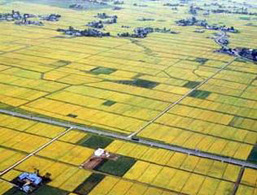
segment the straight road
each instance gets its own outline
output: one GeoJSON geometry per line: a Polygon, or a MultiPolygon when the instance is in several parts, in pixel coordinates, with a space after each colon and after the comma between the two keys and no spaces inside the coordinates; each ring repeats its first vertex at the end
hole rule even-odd
{"type": "Polygon", "coordinates": [[[151,141],[144,139],[134,140],[127,136],[112,132],[107,132],[90,128],[88,127],[84,127],[67,123],[48,119],[19,113],[2,109],[0,109],[0,113],[17,117],[31,120],[46,123],[63,127],[68,128],[68,130],[75,129],[91,133],[105,136],[113,138],[131,142],[143,144],[152,147],[160,148],[183,153],[190,155],[206,158],[219,161],[233,164],[241,166],[246,167],[257,169],[257,164],[255,164],[248,162],[242,160],[225,157],[197,150],[190,149],[177,146],[173,146],[168,144],[155,142],[156,141],[151,141]]]}
{"type": "Polygon", "coordinates": [[[235,58],[230,61],[226,63],[212,75],[204,80],[198,85],[194,88],[189,91],[185,94],[179,99],[176,101],[172,103],[165,109],[154,118],[153,119],[149,121],[141,127],[136,131],[128,136],[130,138],[137,135],[138,134],[142,131],[147,127],[153,123],[158,119],[161,117],[178,104],[187,97],[194,91],[198,89],[207,82],[218,74],[223,70],[237,59],[238,58],[235,58]]]}
{"type": "Polygon", "coordinates": [[[73,127],[69,127],[69,128],[55,137],[48,142],[41,146],[37,149],[20,160],[0,173],[0,177],[8,172],[26,160],[32,156],[35,155],[42,150],[54,142],[61,137],[69,132],[72,128],[73,127]]]}

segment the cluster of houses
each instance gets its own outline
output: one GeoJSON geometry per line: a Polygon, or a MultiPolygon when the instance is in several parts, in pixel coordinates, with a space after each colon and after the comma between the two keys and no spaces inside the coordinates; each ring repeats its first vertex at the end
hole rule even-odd
{"type": "Polygon", "coordinates": [[[18,11],[12,10],[12,12],[10,13],[4,13],[0,14],[0,21],[11,21],[26,20],[29,18],[34,18],[38,16],[31,14],[22,14],[18,11]]]}
{"type": "MultiPolygon", "coordinates": [[[[171,30],[172,29],[162,28],[156,28],[148,27],[142,28],[144,27],[138,27],[133,30],[133,33],[126,32],[124,33],[120,33],[119,32],[118,37],[122,37],[141,38],[145,38],[150,33],[156,32],[161,33],[176,34],[178,33],[171,30]]],[[[57,29],[58,32],[62,32],[66,35],[80,37],[78,36],[97,37],[103,37],[110,36],[110,33],[108,32],[102,32],[93,28],[82,30],[78,30],[70,26],[68,29],[57,29]]],[[[126,28],[130,28],[128,27],[126,26],[126,28]]],[[[124,27],[125,29],[125,26],[124,27]]]]}
{"type": "Polygon", "coordinates": [[[226,25],[221,26],[213,25],[209,25],[205,26],[206,29],[213,30],[220,30],[226,32],[235,33],[239,33],[239,31],[232,26],[230,27],[224,26],[226,25]]]}
{"type": "Polygon", "coordinates": [[[85,5],[80,4],[76,3],[75,4],[71,4],[69,7],[69,8],[74,9],[80,10],[87,9],[87,6],[85,5]]]}
{"type": "Polygon", "coordinates": [[[234,5],[232,6],[227,6],[217,3],[212,3],[210,4],[206,4],[202,5],[205,7],[200,7],[192,5],[191,5],[189,9],[189,13],[193,15],[197,15],[197,12],[200,11],[204,11],[203,15],[209,15],[210,13],[217,14],[230,14],[247,15],[251,15],[256,16],[257,14],[256,12],[252,12],[248,10],[248,8],[244,6],[240,7],[234,5]]]}
{"type": "Polygon", "coordinates": [[[146,36],[150,33],[156,32],[161,33],[178,34],[176,32],[172,31],[170,30],[172,29],[162,28],[156,28],[148,27],[142,28],[144,27],[138,27],[133,30],[133,33],[127,33],[129,32],[123,33],[119,33],[118,36],[120,37],[124,37],[139,38],[143,38],[148,37],[146,36]]]}
{"type": "Polygon", "coordinates": [[[68,29],[57,29],[58,32],[62,32],[66,35],[77,37],[83,37],[81,36],[90,37],[105,37],[110,36],[110,33],[108,32],[102,32],[95,29],[88,29],[82,30],[78,30],[70,26],[68,29]]]}
{"type": "Polygon", "coordinates": [[[228,48],[222,47],[221,49],[217,50],[217,52],[226,54],[234,56],[239,56],[255,62],[257,62],[257,49],[243,48],[237,48],[231,49],[233,48],[228,48]]]}
{"type": "Polygon", "coordinates": [[[102,19],[114,18],[118,18],[117,17],[116,15],[111,16],[113,15],[109,15],[105,13],[97,13],[97,15],[95,17],[102,19]]]}
{"type": "Polygon", "coordinates": [[[102,23],[107,24],[112,24],[117,23],[118,16],[116,15],[108,15],[105,13],[98,13],[95,17],[99,18],[103,20],[102,23]]]}
{"type": "Polygon", "coordinates": [[[232,6],[222,5],[218,3],[213,3],[209,4],[204,4],[204,6],[203,8],[201,7],[191,5],[189,11],[189,13],[193,15],[197,15],[197,11],[204,11],[203,15],[209,15],[210,13],[217,14],[231,14],[244,15],[257,16],[257,13],[255,12],[250,11],[245,5],[242,5],[242,7],[239,7],[234,5],[232,6]]]}
{"type": "Polygon", "coordinates": [[[148,34],[153,32],[153,29],[148,27],[147,28],[137,27],[139,28],[135,28],[133,32],[134,33],[127,33],[129,32],[123,33],[119,33],[118,36],[121,37],[126,37],[139,38],[143,38],[147,37],[148,34]]]}
{"type": "Polygon", "coordinates": [[[86,26],[88,26],[94,28],[100,29],[104,27],[103,22],[101,21],[91,21],[93,22],[89,22],[86,26]]]}
{"type": "Polygon", "coordinates": [[[247,7],[252,8],[254,8],[254,6],[245,3],[241,4],[236,2],[230,2],[234,4],[231,6],[229,6],[217,3],[206,4],[205,2],[204,7],[212,7],[214,6],[218,8],[213,8],[206,10],[215,14],[221,14],[219,13],[226,14],[232,14],[249,15],[255,15],[256,17],[257,13],[255,12],[250,12],[247,7]],[[240,6],[235,6],[238,4],[240,6]]]}
{"type": "Polygon", "coordinates": [[[13,12],[9,13],[0,14],[0,21],[13,21],[18,25],[31,25],[42,26],[44,25],[42,21],[39,20],[52,21],[51,22],[55,21],[59,21],[61,15],[57,14],[52,14],[44,16],[39,16],[32,14],[27,14],[29,13],[22,14],[18,11],[13,10],[11,11],[13,12]],[[34,18],[34,20],[31,20],[31,18],[34,18]],[[38,20],[36,20],[37,18],[38,20]]]}
{"type": "Polygon", "coordinates": [[[104,24],[112,24],[117,23],[117,20],[119,18],[115,15],[111,16],[106,14],[107,13],[99,13],[94,17],[99,18],[103,20],[98,21],[94,21],[90,22],[85,26],[88,26],[94,28],[100,29],[104,27],[104,24]]]}
{"type": "Polygon", "coordinates": [[[69,4],[69,8],[73,9],[80,10],[88,9],[88,3],[95,5],[104,6],[108,5],[108,3],[104,1],[96,0],[83,0],[82,2],[78,3],[74,3],[70,5],[69,4]]]}
{"type": "Polygon", "coordinates": [[[183,19],[176,21],[176,24],[180,26],[199,26],[209,30],[220,30],[226,32],[234,33],[238,33],[239,31],[232,26],[233,27],[226,27],[225,25],[221,26],[215,25],[209,25],[206,20],[199,20],[194,17],[187,19],[183,19]]]}
{"type": "MultiPolygon", "coordinates": [[[[68,8],[80,10],[84,10],[89,8],[88,3],[102,7],[103,6],[110,6],[110,1],[111,3],[112,1],[113,5],[120,5],[124,4],[124,1],[122,0],[82,0],[82,2],[78,3],[74,3],[68,6],[70,7],[68,8]]],[[[122,8],[120,7],[114,6],[113,8],[114,10],[118,10],[122,8]]]]}
{"type": "Polygon", "coordinates": [[[15,21],[15,24],[18,25],[29,25],[40,26],[44,26],[43,22],[39,21],[27,20],[18,20],[20,21],[15,21]]]}
{"type": "Polygon", "coordinates": [[[180,26],[200,26],[204,27],[208,25],[207,21],[205,20],[199,20],[194,17],[186,19],[183,19],[176,21],[176,24],[180,26]]]}
{"type": "Polygon", "coordinates": [[[90,22],[85,26],[88,26],[93,28],[97,28],[100,29],[104,27],[104,24],[112,24],[117,23],[117,18],[113,18],[108,20],[102,21],[103,20],[98,21],[94,21],[90,22]]]}
{"type": "Polygon", "coordinates": [[[54,22],[59,21],[59,20],[61,17],[61,15],[57,14],[51,14],[49,15],[43,16],[39,16],[40,19],[43,20],[54,22]]]}
{"type": "Polygon", "coordinates": [[[215,14],[219,13],[218,14],[220,13],[231,14],[248,15],[252,15],[257,16],[257,13],[255,12],[248,12],[248,10],[246,9],[239,9],[235,11],[233,11],[225,9],[214,9],[216,10],[211,10],[212,13],[217,13],[215,14]]]}

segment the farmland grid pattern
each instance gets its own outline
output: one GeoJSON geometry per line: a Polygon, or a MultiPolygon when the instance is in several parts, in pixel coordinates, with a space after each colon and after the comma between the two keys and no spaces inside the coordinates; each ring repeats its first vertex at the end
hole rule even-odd
{"type": "MultiPolygon", "coordinates": [[[[257,169],[257,165],[255,164],[250,163],[242,161],[235,159],[224,157],[216,155],[210,154],[200,151],[183,148],[180,147],[167,145],[159,143],[153,141],[149,141],[142,139],[138,140],[140,141],[134,141],[134,142],[156,147],[180,152],[185,153],[189,155],[193,155],[207,158],[224,162],[232,163],[238,165],[257,169]]],[[[132,141],[131,138],[121,135],[113,133],[110,133],[86,127],[83,127],[66,123],[56,121],[48,119],[33,116],[14,112],[1,109],[0,108],[0,113],[23,118],[36,121],[48,123],[53,125],[57,125],[63,127],[65,127],[71,129],[76,129],[100,135],[103,135],[114,138],[128,141],[132,141]]]]}
{"type": "MultiPolygon", "coordinates": [[[[134,189],[153,187],[161,193],[196,194],[206,194],[206,188],[218,193],[240,194],[256,190],[255,176],[257,165],[249,160],[249,156],[257,142],[256,103],[256,65],[245,59],[215,53],[219,42],[226,34],[222,32],[218,38],[213,37],[214,31],[207,31],[201,34],[193,32],[194,28],[172,25],[172,29],[181,33],[172,35],[153,33],[145,39],[130,39],[113,37],[107,38],[63,38],[56,28],[65,28],[71,24],[82,29],[86,23],[93,19],[98,11],[88,11],[86,15],[71,11],[36,5],[29,7],[17,2],[15,3],[21,11],[31,13],[38,9],[40,14],[58,11],[62,14],[61,20],[53,24],[47,22],[43,27],[16,26],[10,23],[1,22],[0,43],[0,136],[0,170],[0,192],[3,185],[1,181],[10,182],[16,174],[25,171],[32,171],[32,164],[45,171],[44,164],[50,165],[50,172],[54,172],[54,181],[49,185],[72,192],[72,188],[64,183],[77,174],[86,179],[92,172],[102,174],[106,177],[92,190],[92,195],[101,194],[101,186],[110,185],[110,194],[116,192],[118,185],[132,194],[134,189]],[[80,165],[92,155],[93,149],[79,145],[79,139],[90,138],[91,135],[108,137],[114,140],[105,149],[111,152],[130,157],[138,161],[121,177],[96,171],[77,170],[80,165]],[[150,82],[155,86],[151,89],[144,86],[133,86],[138,81],[150,82]],[[40,144],[25,143],[36,139],[40,144]],[[104,72],[93,73],[95,69],[104,72]],[[133,140],[134,136],[140,140],[133,140]],[[164,182],[161,178],[166,178],[164,182]]],[[[135,29],[140,23],[136,20],[141,17],[158,18],[152,23],[161,27],[182,18],[192,17],[179,9],[179,14],[171,13],[169,8],[158,5],[158,1],[147,2],[149,8],[127,6],[126,0],[125,8],[117,12],[119,24],[128,25],[135,29]],[[163,9],[162,13],[155,13],[153,6],[163,9]],[[158,24],[157,19],[165,19],[158,24]]],[[[229,25],[237,22],[240,33],[229,36],[231,47],[256,47],[256,40],[253,35],[257,31],[253,28],[244,26],[248,21],[241,21],[229,16],[225,16],[219,20],[229,25]]],[[[1,12],[8,12],[11,6],[0,5],[1,12]]],[[[107,30],[118,32],[118,26],[106,26],[107,30]]],[[[211,16],[207,21],[216,22],[211,16]]],[[[76,185],[84,181],[79,180],[76,185]]]]}

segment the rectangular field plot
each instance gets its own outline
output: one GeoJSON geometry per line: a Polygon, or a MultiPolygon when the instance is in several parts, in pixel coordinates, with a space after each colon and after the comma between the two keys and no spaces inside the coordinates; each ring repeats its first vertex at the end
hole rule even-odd
{"type": "Polygon", "coordinates": [[[73,130],[69,132],[60,138],[59,140],[62,141],[70,143],[75,143],[80,142],[78,141],[85,139],[83,138],[87,137],[87,133],[81,131],[75,130],[73,130]]]}
{"type": "Polygon", "coordinates": [[[50,141],[50,139],[29,134],[5,128],[1,128],[1,135],[4,137],[1,137],[0,142],[1,146],[13,149],[18,150],[29,153],[32,152],[49,141],[50,141]]]}
{"type": "Polygon", "coordinates": [[[243,185],[239,185],[237,192],[237,195],[243,194],[247,195],[256,194],[257,190],[257,188],[250,187],[250,186],[243,185]]]}
{"type": "MultiPolygon", "coordinates": [[[[77,188],[80,184],[90,176],[91,172],[69,165],[64,164],[49,160],[37,157],[31,157],[15,168],[20,171],[27,171],[32,172],[35,168],[40,170],[40,174],[43,175],[47,172],[51,174],[51,178],[52,180],[50,183],[46,184],[52,188],[54,188],[59,189],[66,192],[71,192],[77,188]]],[[[43,186],[40,190],[40,191],[44,191],[45,186],[43,186]]]]}
{"type": "MultiPolygon", "coordinates": [[[[125,175],[126,178],[136,180],[140,178],[144,180],[144,178],[151,179],[153,173],[148,177],[142,174],[150,167],[148,166],[152,164],[151,170],[154,170],[155,174],[168,172],[171,174],[177,170],[182,170],[187,173],[191,173],[208,176],[214,178],[218,179],[223,179],[227,181],[235,182],[239,173],[240,168],[239,166],[231,165],[230,164],[203,158],[192,156],[185,154],[162,149],[154,148],[150,148],[146,146],[127,142],[116,140],[105,148],[107,151],[118,154],[123,155],[129,156],[138,160],[133,166],[125,175]]],[[[161,182],[156,181],[160,184],[161,182]]],[[[162,178],[162,176],[159,177],[162,178]]]]}
{"type": "MultiPolygon", "coordinates": [[[[96,194],[112,194],[117,193],[132,194],[150,194],[154,192],[158,194],[194,193],[199,192],[204,193],[208,189],[217,189],[221,193],[232,190],[235,182],[239,173],[239,167],[220,162],[187,155],[162,149],[154,148],[138,144],[116,140],[103,139],[99,137],[84,133],[76,130],[72,130],[61,138],[40,151],[34,156],[26,160],[1,177],[10,181],[22,172],[25,171],[33,172],[35,168],[40,170],[40,174],[51,173],[51,177],[52,181],[38,190],[38,193],[45,191],[56,193],[66,193],[70,192],[96,194]],[[79,169],[79,166],[89,158],[97,147],[104,147],[107,151],[115,154],[119,157],[117,161],[106,161],[95,169],[100,175],[96,178],[90,170],[79,169]],[[111,182],[104,192],[100,186],[106,186],[111,181],[111,182]],[[197,185],[193,182],[197,181],[197,185]]],[[[41,123],[30,124],[27,120],[19,119],[30,125],[25,126],[18,131],[5,128],[2,129],[2,133],[11,131],[12,135],[17,134],[14,138],[20,134],[25,134],[28,139],[32,134],[26,134],[28,130],[32,133],[37,133],[38,129],[43,128],[51,128],[56,131],[62,132],[62,128],[48,125],[41,123]]],[[[0,164],[3,169],[7,168],[25,156],[25,154],[3,149],[1,153],[5,158],[0,164]]],[[[16,117],[11,117],[2,114],[2,121],[11,121],[5,123],[8,125],[16,117]]],[[[13,188],[7,188],[8,193],[12,192],[13,188]]],[[[33,135],[37,139],[43,139],[38,135],[33,135]]],[[[17,147],[18,150],[24,150],[20,147],[17,147]]],[[[248,181],[246,176],[244,180],[248,181]]]]}
{"type": "Polygon", "coordinates": [[[41,156],[49,158],[55,160],[59,160],[59,161],[68,163],[73,164],[78,166],[84,162],[86,160],[93,154],[93,150],[89,148],[81,147],[83,146],[77,146],[69,143],[59,142],[61,141],[57,141],[52,144],[39,152],[38,155],[41,156]]]}
{"type": "Polygon", "coordinates": [[[139,161],[124,175],[124,178],[131,179],[145,183],[151,184],[159,187],[179,192],[187,193],[192,194],[196,194],[199,190],[203,191],[210,188],[216,188],[225,184],[224,189],[220,188],[220,192],[224,193],[226,190],[232,191],[233,187],[233,182],[225,182],[221,180],[206,176],[196,174],[166,167],[164,167],[152,164],[151,163],[145,164],[139,161]]]}
{"type": "Polygon", "coordinates": [[[8,129],[13,132],[13,135],[23,132],[24,134],[28,134],[28,138],[30,136],[35,136],[51,138],[55,137],[64,131],[65,131],[65,128],[60,127],[47,124],[30,120],[11,116],[7,115],[0,115],[0,122],[1,122],[0,126],[4,128],[2,132],[3,133],[7,131],[7,129],[8,129]]]}
{"type": "Polygon", "coordinates": [[[4,181],[0,181],[0,193],[3,194],[9,191],[12,187],[11,185],[4,181]]]}
{"type": "Polygon", "coordinates": [[[241,181],[241,184],[247,185],[255,188],[257,187],[257,175],[256,173],[257,171],[253,169],[248,168],[247,167],[244,171],[241,181]]]}
{"type": "Polygon", "coordinates": [[[105,162],[96,168],[97,171],[100,171],[109,174],[119,176],[121,177],[122,176],[136,163],[136,160],[132,158],[129,157],[119,156],[117,160],[113,161],[109,160],[110,161],[105,162]]]}
{"type": "Polygon", "coordinates": [[[243,166],[244,162],[255,165],[257,161],[257,91],[256,64],[235,55],[229,55],[216,51],[225,45],[218,43],[220,38],[229,39],[229,48],[255,48],[257,44],[256,33],[256,8],[254,0],[250,0],[243,4],[239,0],[214,3],[210,1],[170,2],[153,0],[147,1],[113,1],[101,0],[96,2],[82,1],[72,6],[70,1],[35,1],[16,1],[0,0],[0,108],[25,114],[38,116],[54,121],[72,125],[78,128],[70,129],[45,123],[5,114],[0,114],[0,194],[15,194],[17,189],[8,183],[24,172],[33,172],[38,169],[40,175],[51,173],[51,181],[37,190],[35,194],[48,195],[173,195],[177,194],[200,195],[257,195],[257,170],[243,166]],[[87,23],[102,20],[104,27],[98,30],[102,32],[110,32],[111,36],[92,37],[79,35],[79,30],[88,29],[87,23]],[[18,11],[23,18],[24,13],[31,14],[27,21],[43,22],[41,26],[30,22],[17,25],[22,19],[12,20],[12,10],[18,11]],[[200,22],[223,27],[232,27],[241,33],[235,33],[208,29],[203,25],[197,26],[200,22]],[[118,34],[135,33],[138,27],[154,29],[143,38],[133,36],[123,37],[118,34]],[[177,20],[192,19],[191,9],[195,9],[197,13],[192,20],[200,20],[194,24],[183,26],[178,25],[177,20]],[[156,143],[164,144],[182,149],[174,151],[156,147],[156,143]],[[49,21],[42,18],[54,13],[62,16],[56,21],[49,21]],[[92,168],[84,165],[95,160],[98,164],[92,168]],[[214,13],[219,7],[230,13],[214,13]],[[218,156],[228,158],[226,162],[215,160],[218,156]],[[117,20],[113,25],[108,22],[115,15],[117,20]],[[106,151],[100,155],[95,151],[100,148],[106,151]],[[199,157],[206,153],[211,154],[209,158],[199,157]],[[150,144],[145,146],[143,140],[147,140],[150,144]],[[67,34],[61,30],[70,28],[67,34]],[[76,33],[71,36],[73,27],[76,33]],[[79,4],[86,5],[86,10],[79,4]],[[105,13],[108,18],[101,18],[105,13]],[[239,10],[239,14],[231,13],[239,10]],[[5,22],[5,12],[8,17],[5,22]]]}
{"type": "MultiPolygon", "coordinates": [[[[141,132],[140,132],[139,136],[146,138],[154,139],[156,140],[163,141],[170,144],[187,147],[194,149],[198,149],[204,151],[223,155],[241,159],[247,159],[253,147],[252,144],[243,143],[236,140],[235,141],[219,135],[217,136],[213,136],[204,132],[205,131],[212,127],[206,124],[206,130],[204,126],[200,127],[195,126],[195,130],[197,128],[198,131],[201,130],[200,132],[195,132],[191,130],[186,130],[175,127],[170,127],[162,125],[152,124],[145,129],[141,132]]],[[[175,120],[171,122],[176,122],[175,120]]]]}
{"type": "Polygon", "coordinates": [[[7,149],[0,147],[0,172],[4,171],[6,169],[20,160],[24,157],[25,157],[26,154],[24,153],[18,152],[13,150],[7,149]]]}

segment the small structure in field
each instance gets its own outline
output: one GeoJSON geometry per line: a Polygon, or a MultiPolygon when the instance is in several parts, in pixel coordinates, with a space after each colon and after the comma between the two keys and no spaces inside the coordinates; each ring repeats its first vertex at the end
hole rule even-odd
{"type": "Polygon", "coordinates": [[[100,21],[94,21],[90,22],[85,26],[88,26],[94,28],[100,29],[104,27],[103,23],[100,19],[100,21]]]}
{"type": "Polygon", "coordinates": [[[53,22],[58,21],[59,21],[59,20],[61,17],[61,15],[57,14],[51,14],[49,15],[43,16],[39,16],[40,19],[53,22]]]}
{"type": "Polygon", "coordinates": [[[81,165],[84,169],[93,169],[95,168],[103,162],[103,161],[107,160],[111,160],[116,161],[119,157],[116,155],[112,153],[110,153],[105,150],[101,148],[98,148],[90,158],[81,165]]]}
{"type": "Polygon", "coordinates": [[[121,10],[122,8],[123,7],[116,6],[112,9],[115,10],[121,10]]]}
{"type": "Polygon", "coordinates": [[[21,174],[12,181],[16,186],[17,187],[23,192],[27,193],[31,193],[38,189],[41,186],[51,181],[50,176],[52,175],[49,173],[47,173],[43,176],[42,177],[39,173],[39,170],[35,170],[35,172],[33,173],[25,172],[21,174]]]}
{"type": "Polygon", "coordinates": [[[193,32],[200,33],[204,33],[206,31],[203,29],[197,29],[193,32]]]}
{"type": "Polygon", "coordinates": [[[156,19],[151,18],[147,18],[143,17],[136,20],[141,21],[154,21],[156,19]]]}

